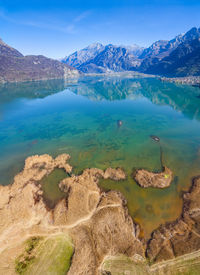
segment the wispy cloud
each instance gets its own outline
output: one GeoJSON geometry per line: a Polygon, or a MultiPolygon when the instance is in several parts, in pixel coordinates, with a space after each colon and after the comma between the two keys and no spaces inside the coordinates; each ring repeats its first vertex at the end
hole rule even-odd
{"type": "Polygon", "coordinates": [[[67,33],[72,34],[76,33],[76,26],[74,24],[70,24],[65,28],[62,30],[67,33]]]}
{"type": "Polygon", "coordinates": [[[75,17],[73,21],[76,23],[77,23],[88,17],[91,13],[91,11],[89,10],[87,11],[86,11],[82,13],[76,17],[75,17]]]}
{"type": "Polygon", "coordinates": [[[24,20],[19,20],[12,18],[14,17],[9,16],[2,10],[0,10],[0,18],[8,22],[15,24],[21,25],[28,26],[45,29],[62,32],[68,34],[73,34],[77,33],[77,29],[80,22],[87,18],[91,13],[89,10],[81,13],[77,16],[72,19],[71,22],[65,22],[61,24],[50,24],[38,21],[24,20]]]}
{"type": "Polygon", "coordinates": [[[79,23],[88,17],[91,13],[91,11],[87,10],[89,11],[86,11],[80,14],[73,19],[71,24],[68,25],[64,30],[64,32],[66,32],[70,34],[73,34],[77,32],[77,27],[78,23],[79,23]]]}

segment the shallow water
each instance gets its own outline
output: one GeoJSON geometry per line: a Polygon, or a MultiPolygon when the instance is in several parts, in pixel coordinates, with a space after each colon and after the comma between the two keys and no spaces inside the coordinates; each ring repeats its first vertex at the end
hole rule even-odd
{"type": "Polygon", "coordinates": [[[64,178],[68,177],[68,176],[64,170],[65,169],[59,169],[57,168],[47,176],[43,178],[40,182],[43,192],[43,197],[45,201],[47,206],[51,209],[53,209],[60,199],[61,199],[67,196],[67,194],[61,191],[58,185],[64,178]]]}
{"type": "MultiPolygon", "coordinates": [[[[31,155],[47,153],[55,156],[62,153],[68,153],[72,156],[71,163],[74,168],[74,173],[80,173],[84,168],[95,167],[104,169],[109,166],[124,168],[128,176],[127,180],[121,182],[101,181],[100,185],[106,189],[116,189],[121,191],[127,199],[130,213],[145,229],[144,233],[148,234],[162,222],[175,219],[180,213],[182,204],[181,193],[189,187],[193,176],[200,174],[200,97],[200,89],[193,87],[160,82],[159,80],[147,78],[141,79],[127,77],[85,77],[67,83],[62,80],[0,85],[0,183],[5,185],[11,183],[15,174],[22,169],[25,158],[31,155]],[[160,157],[160,144],[163,151],[163,162],[174,172],[174,181],[170,188],[162,190],[150,188],[142,189],[132,180],[132,175],[135,169],[143,168],[159,172],[161,168],[160,157]],[[149,137],[154,134],[160,138],[160,143],[156,142],[149,137]],[[119,120],[123,123],[120,127],[119,120]]],[[[48,182],[45,195],[49,196],[49,201],[58,200],[60,193],[48,182]]],[[[54,178],[60,178],[56,174],[54,178]]]]}

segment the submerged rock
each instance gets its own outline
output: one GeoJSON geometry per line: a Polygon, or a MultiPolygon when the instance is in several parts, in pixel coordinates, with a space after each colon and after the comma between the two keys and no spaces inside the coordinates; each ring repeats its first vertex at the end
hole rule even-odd
{"type": "Polygon", "coordinates": [[[161,139],[157,136],[153,135],[149,136],[152,137],[150,138],[156,142],[159,142],[160,140],[161,139]]]}
{"type": "Polygon", "coordinates": [[[117,125],[119,129],[122,125],[123,123],[121,120],[117,120],[117,125]]]}
{"type": "Polygon", "coordinates": [[[171,183],[173,178],[173,174],[171,170],[165,166],[162,172],[158,173],[156,173],[150,172],[144,169],[138,170],[136,172],[134,176],[134,178],[139,185],[144,188],[152,187],[159,188],[164,188],[169,187],[171,183]]]}

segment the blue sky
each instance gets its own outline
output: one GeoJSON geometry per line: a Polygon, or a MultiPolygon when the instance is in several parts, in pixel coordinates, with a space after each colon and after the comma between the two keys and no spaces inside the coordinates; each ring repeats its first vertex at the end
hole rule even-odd
{"type": "Polygon", "coordinates": [[[94,42],[100,42],[104,44],[121,44],[126,45],[137,44],[143,46],[149,46],[155,41],[161,39],[171,39],[176,35],[185,32],[194,26],[200,27],[200,0],[194,0],[116,0],[52,0],[18,0],[14,1],[10,0],[0,0],[0,37],[8,44],[16,48],[24,54],[42,54],[54,58],[60,58],[65,56],[94,42]]]}

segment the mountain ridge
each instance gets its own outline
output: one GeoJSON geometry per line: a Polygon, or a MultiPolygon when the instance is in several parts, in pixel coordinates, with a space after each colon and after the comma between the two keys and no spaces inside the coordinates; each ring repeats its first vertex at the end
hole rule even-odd
{"type": "Polygon", "coordinates": [[[0,55],[8,56],[23,57],[23,53],[22,55],[20,52],[8,45],[0,38],[0,55]]]}
{"type": "Polygon", "coordinates": [[[94,43],[85,48],[70,55],[61,61],[64,63],[75,67],[79,70],[85,73],[104,73],[112,71],[116,72],[127,71],[136,71],[144,73],[155,74],[166,76],[177,76],[200,75],[200,63],[198,51],[198,47],[200,35],[200,28],[193,27],[187,32],[176,36],[170,40],[159,40],[155,42],[147,48],[143,48],[136,45],[130,46],[126,46],[122,45],[120,46],[109,44],[104,46],[99,43],[94,43]],[[186,62],[185,69],[181,62],[186,62]],[[178,58],[175,56],[179,53],[178,58]],[[181,51],[183,55],[180,55],[181,51]]]}
{"type": "Polygon", "coordinates": [[[129,69],[131,67],[133,62],[135,67],[137,63],[134,63],[138,58],[144,48],[140,47],[136,44],[129,46],[121,45],[121,46],[110,44],[104,46],[103,44],[99,43],[93,43],[79,51],[77,51],[66,57],[61,61],[76,68],[85,73],[93,73],[91,72],[100,73],[104,73],[111,70],[118,71],[123,71],[129,69]],[[104,62],[107,64],[104,64],[101,54],[108,57],[107,61],[104,62]],[[112,63],[111,60],[112,57],[117,61],[112,63]],[[116,62],[120,63],[119,66],[116,62]],[[124,55],[121,53],[124,52],[124,55]],[[130,56],[127,58],[125,57],[130,56]]]}
{"type": "Polygon", "coordinates": [[[52,59],[46,57],[42,55],[29,55],[25,56],[15,49],[8,45],[0,38],[0,83],[9,82],[29,81],[54,79],[65,78],[76,76],[80,75],[79,74],[78,70],[72,67],[57,60],[52,59]]]}

